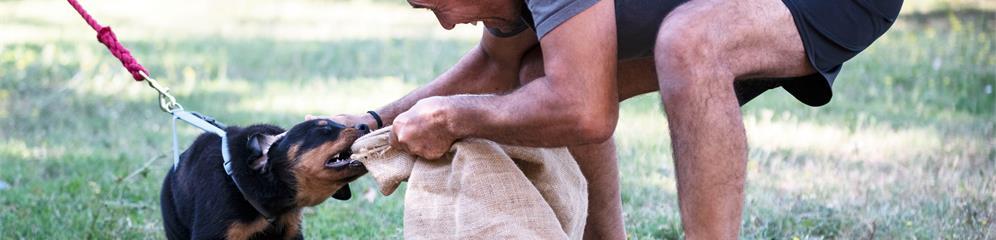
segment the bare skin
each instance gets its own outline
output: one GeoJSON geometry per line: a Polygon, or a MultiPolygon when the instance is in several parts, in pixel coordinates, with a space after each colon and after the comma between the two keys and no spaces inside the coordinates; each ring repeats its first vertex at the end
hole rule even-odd
{"type": "Polygon", "coordinates": [[[614,130],[618,106],[614,76],[616,72],[614,6],[612,1],[601,1],[562,24],[539,41],[544,53],[545,75],[505,95],[460,95],[424,98],[394,119],[392,136],[395,140],[393,146],[428,159],[434,159],[445,153],[456,139],[471,137],[489,139],[508,144],[532,146],[569,146],[606,141],[614,130]]]}
{"type": "MultiPolygon", "coordinates": [[[[812,73],[790,14],[779,0],[726,1],[700,0],[690,2],[674,10],[662,23],[653,59],[641,59],[615,63],[614,29],[612,3],[603,1],[555,29],[538,44],[530,30],[510,38],[497,38],[486,32],[480,45],[462,58],[458,64],[431,83],[377,111],[396,132],[394,145],[429,159],[444,153],[455,140],[466,137],[488,138],[503,143],[531,146],[569,146],[589,183],[590,216],[584,237],[591,239],[625,239],[619,196],[615,148],[610,138],[618,113],[618,102],[640,94],[660,90],[671,131],[683,228],[688,239],[732,239],[737,237],[743,205],[746,153],[746,138],[732,82],[757,78],[802,76],[812,73]],[[612,36],[612,39],[591,39],[593,36],[612,36]]],[[[485,25],[501,27],[502,22],[485,19],[509,19],[505,16],[471,17],[475,14],[453,14],[433,9],[445,29],[454,24],[484,20],[485,25]]],[[[340,122],[374,124],[373,118],[364,114],[335,116],[340,122]]],[[[426,0],[418,6],[432,7],[426,0]]]]}
{"type": "MultiPolygon", "coordinates": [[[[584,234],[584,239],[626,239],[619,186],[619,176],[615,144],[612,139],[600,143],[572,146],[568,147],[572,155],[578,163],[582,173],[588,182],[588,202],[589,216],[586,222],[584,234]]],[[[618,95],[620,102],[630,97],[643,93],[652,91],[658,87],[653,81],[642,81],[646,84],[622,84],[628,79],[639,77],[646,79],[652,79],[656,76],[632,76],[632,74],[654,74],[652,59],[644,59],[640,61],[629,61],[619,63],[619,69],[617,78],[620,82],[618,95]],[[638,69],[643,71],[632,71],[638,69]]],[[[532,48],[523,58],[522,67],[520,68],[519,79],[524,84],[541,78],[544,74],[544,70],[542,53],[539,48],[532,48]]]]}
{"type": "MultiPolygon", "coordinates": [[[[528,31],[510,38],[497,38],[486,32],[479,47],[473,49],[454,67],[428,85],[418,89],[401,99],[378,110],[383,120],[396,128],[405,125],[394,119],[402,112],[416,112],[416,103],[424,105],[433,100],[432,96],[443,96],[465,93],[500,93],[520,91],[517,95],[535,95],[539,92],[552,92],[550,82],[557,84],[569,84],[568,74],[556,81],[539,80],[535,85],[529,83],[544,77],[543,59],[535,35],[528,31]],[[530,72],[532,76],[520,82],[521,76],[530,72]],[[526,51],[532,49],[531,57],[524,57],[526,51]]],[[[609,139],[598,143],[570,148],[591,186],[607,186],[603,187],[592,187],[590,201],[593,211],[585,234],[591,238],[624,238],[615,153],[614,147],[609,139]]],[[[602,76],[610,74],[615,61],[614,51],[609,51],[597,60],[609,63],[598,72],[572,71],[570,67],[583,66],[594,63],[578,64],[562,64],[562,71],[602,76]]],[[[570,125],[573,115],[559,114],[561,119],[544,119],[540,116],[532,118],[541,120],[548,125],[561,125],[560,135],[572,134],[578,127],[570,125]]],[[[372,117],[365,115],[338,115],[335,119],[346,124],[364,123],[370,126],[376,126],[372,117]]],[[[464,96],[485,106],[499,98],[528,100],[530,97],[486,95],[482,96],[464,96]]],[[[604,86],[593,94],[616,103],[618,99],[614,86],[604,86]]],[[[546,108],[554,108],[565,103],[556,102],[537,106],[525,106],[539,110],[534,112],[540,113],[546,108]]],[[[457,136],[436,136],[420,138],[451,138],[440,145],[448,149],[457,136]]],[[[611,16],[612,9],[603,9],[601,16],[586,16],[586,21],[611,16]]],[[[439,10],[434,10],[445,29],[450,26],[443,19],[454,19],[442,15],[439,10]]],[[[611,126],[600,126],[593,129],[608,130],[607,135],[613,130],[615,117],[612,117],[611,126]]],[[[564,112],[582,113],[589,112],[576,108],[562,108],[564,112]]],[[[594,43],[613,46],[607,49],[614,50],[614,39],[606,37],[603,41],[613,40],[611,44],[603,42],[594,43]]],[[[569,144],[553,142],[543,144],[549,146],[564,146],[569,144]]],[[[519,111],[515,103],[504,111],[519,111]]],[[[611,104],[608,108],[614,116],[617,105],[611,104]]],[[[533,136],[525,139],[551,141],[544,138],[533,136]]],[[[412,3],[417,7],[429,7],[428,3],[412,3]]],[[[614,27],[614,23],[604,23],[602,28],[614,27]]],[[[590,80],[607,81],[614,85],[612,78],[590,80]]],[[[506,123],[530,123],[507,119],[506,123]]],[[[574,106],[596,106],[598,105],[573,103],[574,106]]],[[[602,116],[607,114],[592,113],[588,116],[602,116]]],[[[572,48],[573,54],[585,53],[572,48]]],[[[611,4],[602,4],[602,8],[611,8],[611,4]]],[[[434,98],[439,102],[446,102],[445,98],[434,98]]],[[[561,36],[561,38],[579,38],[576,36],[561,36]]],[[[585,34],[606,30],[595,29],[585,34]]],[[[444,129],[437,127],[428,127],[422,129],[444,129]]],[[[560,95],[571,96],[585,92],[560,95]]],[[[545,126],[532,126],[544,130],[545,126]]],[[[576,139],[572,136],[561,139],[576,139]]],[[[573,25],[584,25],[579,22],[573,25]]]]}
{"type": "Polygon", "coordinates": [[[655,54],[661,97],[668,118],[674,156],[683,229],[688,239],[734,239],[738,236],[743,205],[746,159],[747,155],[746,138],[739,105],[733,90],[733,82],[760,77],[787,77],[808,75],[813,72],[807,61],[803,46],[789,11],[780,0],[724,1],[703,0],[690,2],[676,9],[664,20],[656,43],[655,54]]]}
{"type": "MultiPolygon", "coordinates": [[[[601,143],[572,146],[568,146],[572,155],[578,162],[583,174],[587,178],[589,189],[589,207],[590,211],[585,230],[585,239],[626,239],[623,221],[616,152],[614,142],[610,139],[601,143]]],[[[468,66],[461,61],[457,66],[441,76],[427,86],[417,89],[405,97],[386,106],[377,111],[386,122],[390,123],[398,113],[403,111],[425,96],[437,96],[446,95],[439,92],[465,91],[469,92],[480,90],[477,84],[436,84],[443,81],[460,80],[471,83],[466,79],[449,79],[461,72],[475,72],[470,69],[459,69],[468,66]],[[458,90],[450,90],[447,86],[461,86],[470,88],[458,90]]],[[[620,102],[632,97],[657,90],[655,67],[652,57],[621,62],[618,66],[618,77],[619,83],[618,94],[620,102]]],[[[515,81],[522,85],[543,76],[543,60],[541,51],[537,46],[529,50],[522,58],[518,76],[515,81]]],[[[369,114],[360,114],[356,115],[337,115],[329,118],[348,125],[361,123],[376,127],[376,123],[369,114]]],[[[501,77],[488,77],[489,81],[497,81],[486,85],[495,87],[486,89],[499,93],[514,90],[518,85],[510,87],[506,84],[509,79],[501,77]]],[[[473,58],[474,54],[468,54],[464,59],[473,58]]],[[[475,75],[481,77],[491,75],[475,75]]]]}

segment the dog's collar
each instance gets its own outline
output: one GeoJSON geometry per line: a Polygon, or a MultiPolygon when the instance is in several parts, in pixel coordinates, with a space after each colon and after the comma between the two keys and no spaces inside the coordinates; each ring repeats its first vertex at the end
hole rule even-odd
{"type": "Polygon", "coordinates": [[[174,170],[179,164],[179,156],[176,125],[176,120],[178,119],[188,123],[207,132],[213,133],[221,138],[221,152],[223,160],[223,167],[227,175],[231,178],[237,189],[246,201],[248,202],[271,224],[276,220],[273,214],[266,210],[261,203],[247,195],[232,170],[230,153],[227,138],[227,133],[224,129],[226,126],[212,118],[195,112],[190,112],[182,110],[171,111],[173,128],[173,136],[174,170]]]}

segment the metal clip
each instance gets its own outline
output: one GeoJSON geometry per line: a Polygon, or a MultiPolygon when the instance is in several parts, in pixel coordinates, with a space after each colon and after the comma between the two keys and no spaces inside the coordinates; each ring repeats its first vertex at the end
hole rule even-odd
{"type": "Polygon", "coordinates": [[[140,71],[139,74],[144,77],[149,86],[155,90],[159,93],[159,103],[160,107],[164,112],[171,113],[177,110],[183,110],[183,107],[176,100],[174,96],[169,93],[170,89],[159,84],[159,82],[152,78],[147,75],[144,71],[140,71]]]}

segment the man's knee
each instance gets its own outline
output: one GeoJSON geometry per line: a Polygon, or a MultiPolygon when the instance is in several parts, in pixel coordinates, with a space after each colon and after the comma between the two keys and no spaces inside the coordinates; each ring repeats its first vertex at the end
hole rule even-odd
{"type": "Polygon", "coordinates": [[[722,74],[733,75],[728,79],[780,78],[802,76],[812,73],[799,34],[789,10],[780,0],[729,1],[699,0],[689,2],[678,7],[665,18],[660,27],[655,48],[655,57],[658,67],[664,67],[671,74],[693,73],[702,74],[722,74]]]}
{"type": "Polygon", "coordinates": [[[723,29],[717,29],[712,19],[720,16],[712,16],[720,13],[710,3],[690,2],[676,8],[662,21],[655,44],[655,59],[658,65],[663,65],[679,67],[707,64],[715,64],[714,59],[722,49],[726,39],[723,29]]]}
{"type": "Polygon", "coordinates": [[[707,7],[689,3],[677,8],[663,21],[657,37],[654,53],[660,88],[660,92],[665,99],[670,95],[692,90],[696,86],[701,86],[709,81],[725,81],[731,85],[733,79],[723,61],[722,54],[729,40],[723,29],[719,29],[708,20],[710,15],[716,13],[707,7]]]}

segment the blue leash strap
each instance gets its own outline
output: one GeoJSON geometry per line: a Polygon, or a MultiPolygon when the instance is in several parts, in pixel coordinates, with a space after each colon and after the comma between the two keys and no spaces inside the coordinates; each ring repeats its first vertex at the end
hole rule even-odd
{"type": "Polygon", "coordinates": [[[176,125],[176,121],[177,117],[173,116],[172,118],[171,116],[172,128],[172,137],[173,149],[172,147],[173,155],[173,170],[176,171],[176,169],[179,164],[178,138],[177,133],[176,125]]]}
{"type": "Polygon", "coordinates": [[[176,128],[176,120],[179,119],[204,131],[212,133],[220,137],[221,139],[221,151],[224,162],[224,169],[228,175],[232,175],[231,160],[227,142],[227,137],[226,133],[223,129],[225,126],[212,118],[203,115],[198,113],[182,110],[175,110],[170,112],[173,120],[173,142],[174,164],[174,169],[179,163],[179,156],[177,135],[176,128]]]}
{"type": "Polygon", "coordinates": [[[221,153],[224,161],[223,166],[227,175],[229,176],[238,190],[246,201],[251,205],[271,224],[277,219],[266,209],[263,204],[250,196],[246,193],[237,177],[233,175],[232,164],[227,139],[227,135],[224,130],[225,126],[219,122],[212,118],[195,112],[186,111],[181,109],[177,109],[169,112],[173,117],[173,133],[174,141],[173,145],[174,159],[174,172],[179,163],[179,154],[176,127],[176,120],[179,119],[204,131],[212,133],[220,137],[221,141],[221,153]]]}
{"type": "Polygon", "coordinates": [[[172,114],[173,148],[174,160],[173,171],[176,171],[180,157],[176,124],[177,118],[204,131],[212,133],[220,137],[221,141],[221,151],[223,159],[223,168],[245,200],[251,205],[271,224],[277,219],[266,209],[262,203],[253,198],[245,192],[237,177],[233,175],[232,164],[227,139],[227,135],[224,129],[225,125],[210,117],[195,112],[185,111],[181,105],[176,102],[174,97],[169,93],[169,89],[159,85],[157,81],[149,77],[143,72],[138,73],[144,77],[151,87],[159,93],[160,107],[163,111],[172,114]]]}

